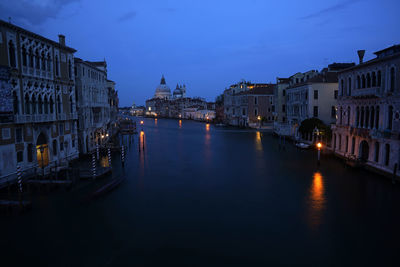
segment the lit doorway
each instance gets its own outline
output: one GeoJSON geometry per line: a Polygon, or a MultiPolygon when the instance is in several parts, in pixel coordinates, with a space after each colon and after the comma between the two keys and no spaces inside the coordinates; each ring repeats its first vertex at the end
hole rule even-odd
{"type": "Polygon", "coordinates": [[[46,136],[42,133],[41,132],[37,139],[36,148],[37,158],[38,164],[40,168],[44,168],[44,167],[48,166],[49,162],[49,157],[48,146],[46,136]]]}

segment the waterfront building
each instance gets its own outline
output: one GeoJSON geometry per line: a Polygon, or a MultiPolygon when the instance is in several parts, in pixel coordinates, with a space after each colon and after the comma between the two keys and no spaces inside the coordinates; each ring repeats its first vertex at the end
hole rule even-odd
{"type": "Polygon", "coordinates": [[[25,173],[38,167],[43,169],[42,173],[47,173],[51,166],[66,165],[68,160],[78,157],[76,97],[75,92],[74,57],[75,49],[66,46],[65,36],[59,34],[59,41],[56,42],[12,24],[0,20],[0,69],[1,74],[0,99],[0,182],[4,178],[15,178],[16,165],[21,166],[25,173]]]}
{"type": "Polygon", "coordinates": [[[225,122],[230,125],[239,126],[243,126],[258,127],[261,122],[273,122],[274,118],[273,112],[275,111],[274,98],[274,84],[263,84],[265,83],[255,84],[243,80],[238,83],[230,86],[230,88],[224,91],[224,110],[225,122]]]}
{"type": "MultiPolygon", "coordinates": [[[[112,82],[107,82],[107,65],[105,61],[95,62],[85,61],[79,58],[75,58],[76,78],[76,86],[78,98],[79,128],[79,148],[81,153],[88,153],[94,149],[96,145],[101,145],[105,143],[109,134],[108,130],[110,121],[110,96],[114,83],[112,82]]],[[[116,109],[113,104],[113,109],[116,109]]]]}
{"type": "Polygon", "coordinates": [[[338,91],[338,80],[337,76],[339,70],[355,65],[352,63],[334,63],[329,65],[320,72],[313,70],[303,73],[297,73],[291,76],[289,82],[289,86],[285,89],[287,97],[286,102],[287,121],[291,132],[290,134],[296,139],[301,138],[300,133],[298,131],[302,121],[311,118],[316,118],[322,121],[324,124],[329,125],[336,121],[336,110],[338,91]]]}
{"type": "Polygon", "coordinates": [[[358,159],[368,167],[381,172],[392,173],[400,161],[400,148],[399,144],[400,130],[400,45],[395,45],[373,53],[377,56],[371,60],[363,62],[364,50],[359,50],[360,64],[344,70],[339,73],[338,116],[335,126],[332,126],[333,136],[332,149],[336,155],[350,159],[358,159]]]}

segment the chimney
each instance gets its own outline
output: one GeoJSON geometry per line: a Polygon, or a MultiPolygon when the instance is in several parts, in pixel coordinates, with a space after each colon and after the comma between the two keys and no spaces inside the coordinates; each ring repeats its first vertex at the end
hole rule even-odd
{"type": "Polygon", "coordinates": [[[365,52],[365,50],[359,50],[357,51],[359,58],[359,64],[362,64],[363,63],[363,59],[365,52]]]}
{"type": "Polygon", "coordinates": [[[61,34],[58,35],[59,39],[59,44],[63,45],[64,47],[65,45],[65,36],[61,34]]]}

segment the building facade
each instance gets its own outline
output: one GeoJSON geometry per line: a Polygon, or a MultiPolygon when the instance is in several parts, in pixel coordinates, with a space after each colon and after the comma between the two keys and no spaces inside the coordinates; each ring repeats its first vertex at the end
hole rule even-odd
{"type": "Polygon", "coordinates": [[[351,159],[358,159],[367,166],[386,173],[391,173],[400,162],[400,56],[400,44],[375,52],[376,58],[363,62],[364,50],[359,50],[360,63],[339,73],[338,117],[336,123],[332,128],[333,132],[332,148],[337,155],[351,159]]]}
{"type": "Polygon", "coordinates": [[[108,130],[111,122],[111,117],[110,95],[113,87],[113,83],[107,81],[107,66],[105,61],[101,62],[95,62],[85,61],[79,58],[75,58],[76,78],[76,84],[78,104],[79,124],[79,149],[81,153],[86,154],[93,150],[97,145],[101,145],[105,143],[109,134],[108,130]]]}
{"type": "Polygon", "coordinates": [[[225,90],[223,98],[224,100],[224,109],[225,123],[235,126],[249,127],[257,127],[263,122],[273,122],[275,109],[274,98],[274,84],[254,84],[243,80],[238,83],[230,86],[230,88],[225,90]]]}
{"type": "Polygon", "coordinates": [[[43,172],[47,173],[50,166],[66,164],[70,159],[78,157],[76,97],[75,92],[74,62],[73,57],[76,50],[65,45],[65,36],[59,34],[59,43],[46,38],[9,23],[0,20],[0,39],[1,97],[2,105],[0,113],[0,179],[9,176],[13,176],[17,165],[21,166],[25,170],[36,168],[43,168],[43,172]]]}

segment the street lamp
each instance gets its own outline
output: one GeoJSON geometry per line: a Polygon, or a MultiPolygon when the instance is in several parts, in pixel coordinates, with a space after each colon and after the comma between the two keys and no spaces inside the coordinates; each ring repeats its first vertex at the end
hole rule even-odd
{"type": "Polygon", "coordinates": [[[322,147],[322,143],[320,142],[318,142],[317,145],[317,151],[318,149],[317,154],[317,165],[320,165],[320,152],[322,147]]]}
{"type": "Polygon", "coordinates": [[[259,122],[259,128],[261,128],[261,116],[258,116],[257,118],[259,122]]]}

